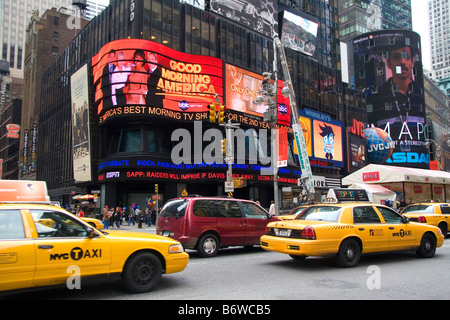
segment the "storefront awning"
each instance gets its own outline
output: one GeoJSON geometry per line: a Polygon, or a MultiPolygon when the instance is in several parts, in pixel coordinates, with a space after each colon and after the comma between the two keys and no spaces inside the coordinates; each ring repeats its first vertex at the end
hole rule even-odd
{"type": "Polygon", "coordinates": [[[349,186],[356,183],[368,183],[373,184],[399,182],[409,182],[437,184],[445,184],[450,185],[450,172],[431,170],[403,167],[389,166],[385,165],[369,164],[363,168],[343,178],[342,183],[343,186],[349,186]]]}

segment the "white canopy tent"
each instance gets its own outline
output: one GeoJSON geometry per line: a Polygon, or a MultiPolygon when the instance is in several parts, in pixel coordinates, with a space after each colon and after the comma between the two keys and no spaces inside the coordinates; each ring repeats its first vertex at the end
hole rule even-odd
{"type": "Polygon", "coordinates": [[[388,188],[398,194],[402,194],[405,200],[411,198],[414,202],[430,200],[446,201],[450,200],[450,173],[442,171],[430,170],[374,164],[369,164],[363,168],[347,176],[342,179],[342,186],[350,186],[354,184],[377,184],[388,188]]]}
{"type": "Polygon", "coordinates": [[[350,185],[354,183],[375,183],[408,182],[428,183],[439,184],[445,184],[450,185],[450,172],[431,170],[392,166],[373,164],[369,164],[363,168],[347,176],[342,179],[342,185],[350,185]]]}

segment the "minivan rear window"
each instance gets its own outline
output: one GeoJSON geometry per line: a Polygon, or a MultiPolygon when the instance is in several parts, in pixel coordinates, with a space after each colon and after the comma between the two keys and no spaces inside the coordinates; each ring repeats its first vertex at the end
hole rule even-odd
{"type": "Polygon", "coordinates": [[[185,211],[188,201],[187,199],[181,199],[179,200],[175,200],[167,202],[162,209],[160,215],[162,217],[180,217],[185,215],[185,211]]]}

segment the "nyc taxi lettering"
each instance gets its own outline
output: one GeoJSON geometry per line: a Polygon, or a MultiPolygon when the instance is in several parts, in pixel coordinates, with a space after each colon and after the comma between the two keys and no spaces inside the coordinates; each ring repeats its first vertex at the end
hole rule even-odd
{"type": "Polygon", "coordinates": [[[412,231],[408,230],[406,231],[402,229],[399,230],[401,231],[394,233],[392,233],[393,238],[394,237],[397,237],[412,236],[412,231]]]}
{"type": "Polygon", "coordinates": [[[50,261],[55,260],[67,260],[70,258],[76,261],[81,259],[94,258],[100,258],[102,255],[102,249],[100,249],[84,250],[78,247],[74,247],[70,252],[71,253],[60,253],[50,254],[50,261]]]}

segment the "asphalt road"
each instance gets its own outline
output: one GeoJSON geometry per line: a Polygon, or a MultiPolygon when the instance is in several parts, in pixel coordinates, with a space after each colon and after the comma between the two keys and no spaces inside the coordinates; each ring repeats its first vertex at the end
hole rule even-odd
{"type": "MultiPolygon", "coordinates": [[[[306,299],[336,299],[343,300],[377,299],[390,300],[450,299],[450,290],[448,284],[450,280],[449,266],[450,262],[450,239],[447,239],[442,247],[437,249],[435,257],[431,259],[421,259],[411,252],[404,252],[363,256],[358,266],[348,269],[337,267],[332,259],[320,258],[309,258],[303,261],[295,261],[287,255],[265,251],[258,247],[248,249],[237,247],[221,250],[215,258],[200,258],[195,251],[190,251],[190,260],[186,269],[180,273],[164,275],[157,289],[153,292],[141,294],[128,294],[119,283],[82,286],[80,290],[61,289],[14,295],[13,299],[106,299],[129,300],[218,300],[226,301],[237,300],[266,300],[270,301],[306,299]]],[[[141,231],[154,233],[154,228],[144,227],[141,231]]]]}

